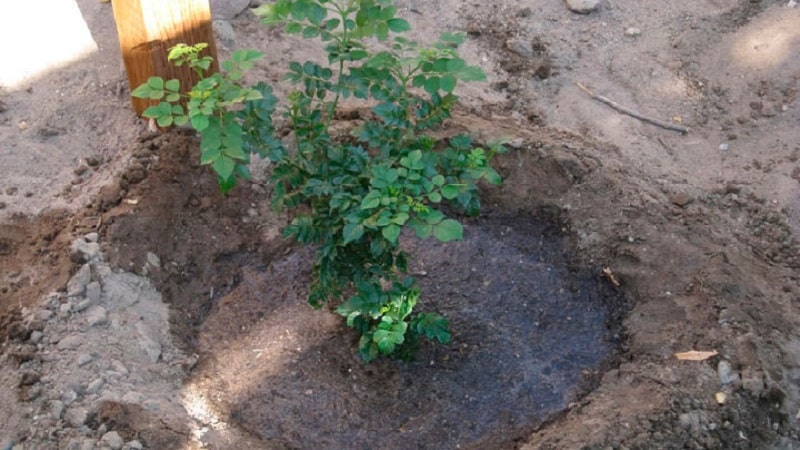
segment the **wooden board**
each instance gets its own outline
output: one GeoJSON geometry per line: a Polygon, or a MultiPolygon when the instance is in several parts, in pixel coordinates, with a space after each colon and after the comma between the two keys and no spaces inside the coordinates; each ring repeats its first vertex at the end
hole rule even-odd
{"type": "MultiPolygon", "coordinates": [[[[111,0],[121,48],[131,91],[152,76],[160,76],[166,79],[176,78],[180,80],[182,88],[187,88],[198,81],[196,74],[186,67],[176,67],[167,60],[168,49],[179,43],[194,44],[204,42],[210,44],[203,54],[215,58],[211,70],[218,71],[217,54],[211,22],[211,15],[208,0],[111,0]]],[[[153,102],[132,97],[133,109],[140,115],[153,102]]]]}

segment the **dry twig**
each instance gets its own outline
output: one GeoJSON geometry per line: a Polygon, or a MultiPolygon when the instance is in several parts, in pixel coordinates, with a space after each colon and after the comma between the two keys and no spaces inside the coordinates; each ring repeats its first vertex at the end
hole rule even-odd
{"type": "Polygon", "coordinates": [[[622,113],[638,119],[645,122],[670,130],[679,132],[683,134],[688,134],[689,130],[687,127],[670,123],[646,116],[636,111],[621,105],[603,96],[596,94],[580,83],[576,83],[578,87],[589,95],[593,99],[605,104],[622,113]]]}

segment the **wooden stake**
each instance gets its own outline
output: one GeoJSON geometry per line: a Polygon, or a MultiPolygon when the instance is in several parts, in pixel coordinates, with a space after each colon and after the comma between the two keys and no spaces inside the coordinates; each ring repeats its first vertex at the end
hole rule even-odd
{"type": "MultiPolygon", "coordinates": [[[[118,32],[120,45],[131,91],[146,81],[149,77],[158,76],[168,79],[176,78],[180,80],[182,88],[187,89],[199,80],[194,72],[186,66],[176,67],[167,60],[168,49],[179,43],[192,45],[203,42],[209,45],[202,53],[215,58],[210,72],[218,72],[217,54],[211,22],[211,15],[208,0],[111,0],[118,32]]],[[[154,102],[132,97],[133,108],[139,115],[154,102]]]]}

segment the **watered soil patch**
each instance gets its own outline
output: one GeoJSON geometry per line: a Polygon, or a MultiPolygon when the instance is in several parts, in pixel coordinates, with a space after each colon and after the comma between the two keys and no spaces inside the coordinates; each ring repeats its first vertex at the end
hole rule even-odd
{"type": "Polygon", "coordinates": [[[441,312],[450,319],[454,338],[451,345],[424,345],[416,362],[381,361],[366,365],[355,356],[355,334],[329,311],[314,311],[304,302],[312,259],[309,251],[296,251],[262,269],[246,268],[241,285],[221,299],[201,328],[199,343],[206,360],[194,377],[196,387],[208,392],[217,409],[233,416],[243,427],[270,442],[280,442],[291,448],[410,448],[474,446],[507,448],[594,386],[603,363],[613,354],[617,326],[611,319],[624,302],[608,281],[588,270],[569,266],[572,252],[559,226],[548,217],[495,217],[469,222],[463,241],[445,244],[428,241],[411,243],[414,260],[409,269],[420,277],[424,300],[420,308],[441,312]]]}
{"type": "MultiPolygon", "coordinates": [[[[515,202],[487,201],[483,217],[466,220],[465,240],[448,244],[405,238],[414,259],[409,271],[419,278],[423,293],[421,309],[441,312],[450,319],[454,338],[450,346],[424,344],[416,362],[379,361],[365,366],[356,353],[356,335],[330,310],[314,310],[305,302],[313,251],[290,246],[277,235],[284,219],[267,208],[267,188],[257,183],[236,188],[226,199],[219,195],[212,176],[196,165],[196,139],[177,133],[142,140],[138,152],[144,172],[133,184],[122,179],[123,191],[102,204],[109,260],[122,269],[149,274],[171,306],[171,331],[180,343],[201,357],[188,388],[203,393],[217,412],[260,438],[268,445],[307,448],[371,447],[376,441],[398,449],[436,444],[446,448],[471,445],[509,448],[593,388],[615,356],[615,345],[622,340],[621,317],[626,307],[619,289],[595,267],[588,266],[576,254],[576,238],[560,209],[526,202],[527,209],[521,212],[515,202]]],[[[558,185],[565,189],[571,182],[558,172],[558,185]]]]}

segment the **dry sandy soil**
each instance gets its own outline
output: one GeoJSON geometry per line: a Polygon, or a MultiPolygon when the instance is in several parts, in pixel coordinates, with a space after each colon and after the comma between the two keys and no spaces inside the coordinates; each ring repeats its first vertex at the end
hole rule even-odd
{"type": "MultiPolygon", "coordinates": [[[[501,449],[652,448],[787,449],[800,447],[800,68],[800,7],[788,0],[699,0],[687,2],[604,0],[591,14],[572,13],[562,0],[440,1],[398,0],[401,12],[423,42],[446,30],[469,33],[462,56],[486,70],[489,80],[459,88],[462,104],[441,135],[467,131],[481,142],[505,138],[509,151],[496,161],[505,185],[485,190],[482,217],[466,222],[466,240],[448,247],[409,242],[419,255],[413,264],[433,307],[452,317],[455,339],[451,346],[425,347],[415,364],[381,361],[365,366],[354,356],[352,336],[334,315],[303,305],[310,255],[279,238],[285,218],[268,208],[269,186],[259,179],[221,198],[209,171],[198,165],[198,139],[185,130],[153,135],[131,111],[110,3],[68,0],[34,7],[0,5],[3,42],[16,42],[0,52],[0,342],[0,449],[51,449],[496,448],[501,449]],[[689,128],[684,134],[644,122],[594,99],[578,85],[645,115],[689,128]],[[78,58],[41,72],[25,64],[69,54],[57,34],[76,36],[78,58]],[[700,360],[680,360],[675,352],[714,352],[700,360]],[[62,20],[38,27],[47,8],[62,20]]],[[[247,11],[228,21],[217,22],[223,56],[233,48],[256,48],[267,55],[250,76],[286,90],[280,79],[288,61],[321,58],[316,46],[263,26],[247,11]]]]}

